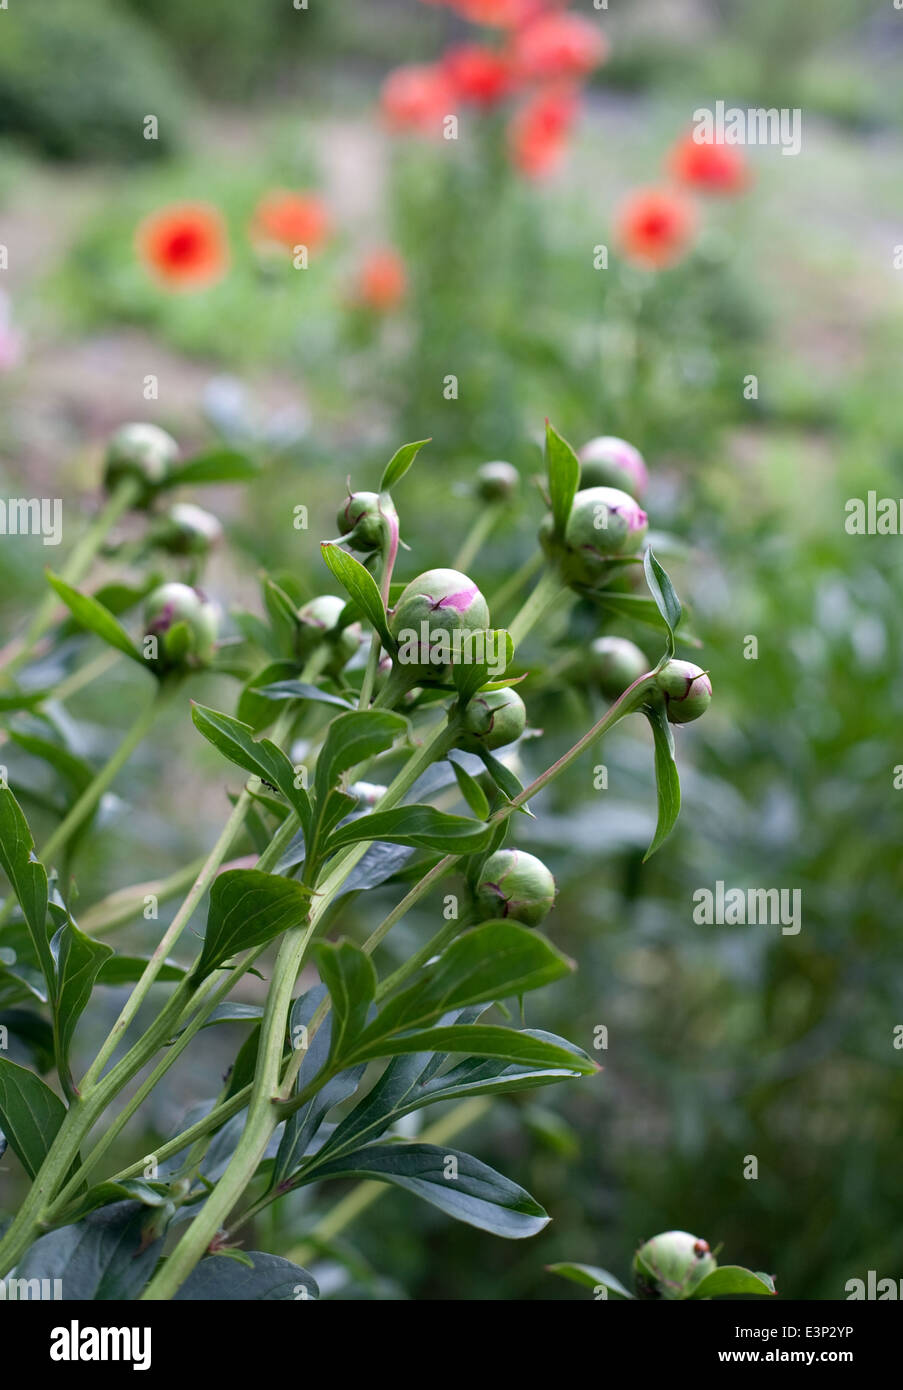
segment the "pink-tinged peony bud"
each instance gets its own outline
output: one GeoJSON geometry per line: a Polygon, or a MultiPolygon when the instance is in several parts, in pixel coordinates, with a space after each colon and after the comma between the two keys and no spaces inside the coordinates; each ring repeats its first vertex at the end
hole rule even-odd
{"type": "Polygon", "coordinates": [[[340,532],[352,549],[365,552],[383,548],[397,532],[398,524],[397,512],[388,498],[381,498],[378,493],[361,491],[349,494],[337,517],[340,532]]]}
{"type": "Polygon", "coordinates": [[[200,591],[182,583],[170,582],[152,591],[145,603],[145,636],[157,638],[157,654],[152,663],[159,672],[204,667],[213,659],[219,628],[220,613],[217,606],[200,591]]]}
{"type": "Polygon", "coordinates": [[[111,438],[106,454],[105,486],[110,493],[126,478],[134,478],[140,482],[147,493],[166,480],[178,456],[178,444],[169,434],[155,425],[142,423],[130,423],[122,426],[111,438]]]}
{"type": "Polygon", "coordinates": [[[408,584],[400,596],[390,618],[390,631],[398,643],[397,667],[406,674],[410,685],[419,684],[421,679],[435,682],[443,679],[451,665],[474,659],[466,634],[489,628],[489,609],[483,596],[472,580],[454,569],[435,569],[423,573],[408,584]]]}
{"type": "Polygon", "coordinates": [[[362,631],[360,623],[354,623],[343,629],[336,626],[346,605],[342,598],[332,595],[322,595],[310,600],[299,609],[297,615],[296,651],[299,661],[306,662],[321,643],[328,642],[334,651],[322,668],[329,674],[337,675],[358,650],[362,639],[362,631]]]}
{"type": "Polygon", "coordinates": [[[626,441],[612,436],[600,436],[591,440],[580,450],[578,455],[581,465],[581,484],[584,488],[602,486],[617,488],[642,501],[648,486],[648,470],[641,454],[635,447],[626,441]]]}

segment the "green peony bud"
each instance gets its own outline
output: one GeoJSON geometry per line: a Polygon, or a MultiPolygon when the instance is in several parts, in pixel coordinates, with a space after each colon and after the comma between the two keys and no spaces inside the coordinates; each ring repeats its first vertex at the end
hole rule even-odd
{"type": "Polygon", "coordinates": [[[632,642],[622,637],[605,635],[594,640],[589,647],[589,658],[584,668],[590,681],[595,684],[606,698],[614,701],[634,682],[649,671],[649,663],[643,652],[632,642]]]}
{"type": "Polygon", "coordinates": [[[154,529],[153,538],[155,544],[173,554],[197,556],[206,555],[221,542],[223,534],[221,523],[214,515],[197,505],[190,503],[175,503],[169,512],[154,529]]]}
{"type": "Polygon", "coordinates": [[[684,1231],[670,1231],[654,1237],[639,1248],[635,1254],[632,1269],[639,1298],[677,1300],[689,1298],[702,1280],[715,1270],[717,1263],[706,1242],[684,1231]]]}
{"type": "Polygon", "coordinates": [[[498,460],[485,463],[477,470],[475,489],[478,496],[483,500],[489,502],[505,501],[511,499],[517,492],[520,482],[520,475],[513,465],[505,461],[498,460]]]}
{"type": "Polygon", "coordinates": [[[709,677],[702,669],[691,663],[679,660],[670,660],[656,678],[656,683],[665,698],[667,717],[673,723],[679,724],[691,722],[705,713],[711,701],[712,689],[709,677]]]}
{"type": "Polygon", "coordinates": [[[208,665],[213,658],[219,626],[219,608],[200,591],[185,584],[171,582],[158,587],[149,595],[145,605],[145,636],[157,638],[157,655],[153,664],[160,672],[181,668],[198,668],[208,665]]]}
{"type": "Polygon", "coordinates": [[[578,455],[581,465],[581,486],[585,488],[601,486],[621,489],[641,501],[648,487],[648,471],[642,456],[636,448],[625,440],[610,436],[601,436],[591,440],[580,450],[578,455]]]}
{"type": "Polygon", "coordinates": [[[397,514],[389,499],[376,493],[363,491],[349,494],[337,517],[340,533],[353,549],[363,552],[377,550],[384,546],[393,532],[397,533],[398,521],[397,514]]]}
{"type": "Polygon", "coordinates": [[[641,546],[647,531],[647,515],[630,495],[618,489],[607,487],[595,487],[578,491],[565,530],[565,544],[573,560],[574,574],[583,576],[583,583],[592,584],[605,573],[607,560],[614,556],[634,554],[641,546]]]}
{"type": "Polygon", "coordinates": [[[513,688],[505,687],[497,690],[478,693],[467,703],[463,720],[465,733],[459,740],[458,746],[468,751],[495,750],[516,741],[523,734],[526,723],[526,711],[523,701],[513,688]]]}
{"type": "Polygon", "coordinates": [[[178,444],[168,433],[154,425],[141,423],[124,424],[113,436],[107,448],[105,475],[105,487],[110,493],[126,478],[138,479],[146,493],[167,478],[178,456],[178,444]]]}
{"type": "Polygon", "coordinates": [[[489,628],[489,610],[485,599],[472,580],[454,569],[434,569],[420,575],[409,583],[400,596],[390,618],[390,631],[398,643],[397,672],[405,676],[409,687],[427,681],[442,681],[452,664],[473,659],[467,634],[489,628]]]}
{"type": "Polygon", "coordinates": [[[513,849],[502,849],[491,855],[482,867],[476,890],[476,903],[483,918],[510,918],[526,925],[536,927],[545,920],[554,904],[556,893],[555,879],[542,861],[525,851],[513,849]]]}
{"type": "Polygon", "coordinates": [[[323,669],[330,674],[337,675],[357,651],[363,636],[359,622],[340,630],[336,626],[346,605],[344,600],[334,595],[321,595],[307,602],[297,612],[296,652],[300,662],[305,663],[322,641],[327,641],[334,647],[334,652],[323,669]]]}

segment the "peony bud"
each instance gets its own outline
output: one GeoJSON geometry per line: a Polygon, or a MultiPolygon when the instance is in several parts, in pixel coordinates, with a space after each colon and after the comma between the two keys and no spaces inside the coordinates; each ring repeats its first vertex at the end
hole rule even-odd
{"type": "Polygon", "coordinates": [[[709,706],[712,696],[712,687],[708,674],[692,663],[671,659],[656,677],[656,685],[665,698],[667,717],[673,723],[680,724],[690,722],[701,716],[709,706]]]}
{"type": "Polygon", "coordinates": [[[213,658],[219,626],[219,608],[200,591],[182,583],[170,582],[152,591],[145,604],[145,636],[157,638],[157,655],[153,663],[159,671],[168,671],[182,667],[196,668],[208,665],[213,658]]]}
{"type": "Polygon", "coordinates": [[[475,490],[478,496],[484,501],[495,502],[510,500],[517,492],[520,482],[520,475],[513,465],[505,461],[499,460],[485,463],[477,470],[475,490]]]}
{"type": "Polygon", "coordinates": [[[639,1248],[635,1254],[632,1269],[639,1298],[677,1300],[689,1298],[698,1285],[718,1266],[706,1242],[684,1231],[670,1231],[654,1237],[639,1248]]]}
{"type": "Polygon", "coordinates": [[[176,503],[155,529],[153,535],[154,543],[173,554],[199,556],[206,555],[221,542],[223,534],[221,523],[214,515],[197,505],[190,503],[176,503]]]}
{"type": "Polygon", "coordinates": [[[612,436],[600,436],[591,440],[580,450],[578,455],[581,465],[581,486],[585,488],[601,486],[622,489],[635,498],[642,500],[648,487],[648,470],[641,454],[635,447],[626,441],[612,436]]]}
{"type": "Polygon", "coordinates": [[[306,662],[321,642],[328,641],[335,651],[323,669],[329,674],[336,675],[356,653],[363,637],[360,623],[354,623],[343,629],[337,629],[337,623],[346,605],[344,600],[334,595],[322,595],[310,600],[299,609],[297,615],[296,651],[299,661],[306,662]]]}
{"type": "Polygon", "coordinates": [[[607,561],[613,556],[636,553],[645,538],[647,529],[647,515],[630,495],[618,489],[607,487],[594,487],[579,491],[575,497],[565,530],[565,543],[574,558],[576,572],[583,572],[585,583],[594,583],[605,571],[607,561]]]}
{"type": "Polygon", "coordinates": [[[362,552],[377,550],[384,546],[394,530],[397,534],[398,520],[396,511],[388,498],[375,493],[363,491],[349,494],[337,517],[340,533],[352,548],[362,552]]]}
{"type": "Polygon", "coordinates": [[[589,679],[607,699],[615,700],[632,684],[649,670],[649,663],[643,652],[632,642],[622,637],[605,635],[594,640],[589,647],[589,658],[585,668],[589,679]]]}
{"type": "Polygon", "coordinates": [[[523,734],[526,722],[526,711],[523,701],[513,688],[506,687],[492,691],[484,691],[477,694],[468,702],[463,716],[464,734],[459,741],[459,747],[468,751],[495,750],[516,741],[523,734]]]}
{"type": "Polygon", "coordinates": [[[483,865],[476,889],[476,903],[483,918],[510,918],[529,926],[538,926],[548,915],[554,904],[556,893],[555,880],[546,866],[536,857],[522,850],[504,849],[493,853],[483,865]]]}
{"type": "Polygon", "coordinates": [[[473,581],[459,571],[439,568],[425,572],[409,583],[400,596],[390,618],[390,631],[398,643],[397,668],[406,675],[408,686],[419,684],[422,679],[441,680],[451,664],[472,659],[467,634],[489,628],[489,610],[485,599],[473,581]]]}
{"type": "Polygon", "coordinates": [[[138,479],[146,493],[166,479],[178,456],[178,444],[168,433],[152,424],[134,423],[122,426],[112,437],[107,449],[105,473],[105,487],[110,493],[126,478],[138,479]]]}

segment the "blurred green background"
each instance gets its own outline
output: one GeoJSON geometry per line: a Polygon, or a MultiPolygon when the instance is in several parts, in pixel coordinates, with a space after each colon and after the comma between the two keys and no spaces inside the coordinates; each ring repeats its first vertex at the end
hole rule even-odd
{"type": "MultiPolygon", "coordinates": [[[[545,795],[520,840],[548,860],[562,889],[550,932],[580,969],[533,1002],[529,1021],[590,1047],[598,1024],[609,1030],[599,1078],[497,1103],[458,1142],[524,1184],[555,1217],[543,1235],[522,1244],[496,1241],[392,1192],[347,1228],[319,1272],[336,1297],[535,1299],[587,1296],[543,1272],[557,1259],[601,1264],[623,1274],[639,1241],[676,1226],[724,1244],[726,1259],[774,1273],[783,1297],[838,1299],[850,1277],[899,1277],[901,1072],[901,792],[893,786],[903,708],[900,538],[845,533],[847,498],[903,494],[900,400],[900,166],[903,88],[891,75],[903,52],[903,11],[853,0],[643,0],[591,14],[611,41],[611,60],[594,76],[563,172],[528,186],[506,170],[492,118],[470,123],[457,143],[392,138],[375,119],[379,83],[397,62],[434,60],[448,41],[479,33],[417,0],[360,0],[296,11],[282,0],[190,7],[172,0],[93,0],[77,9],[48,0],[0,14],[0,241],[10,249],[0,288],[21,350],[0,377],[0,485],[10,495],[62,495],[68,519],[97,492],[102,441],[123,419],[152,418],[190,447],[221,433],[252,442],[268,463],[261,484],[214,494],[232,543],[207,580],[222,602],[254,602],[258,567],[287,570],[311,594],[325,586],[316,542],[332,534],[346,476],[369,488],[399,442],[433,436],[399,495],[403,534],[416,546],[399,575],[450,562],[477,512],[463,485],[481,461],[508,457],[526,480],[518,511],[471,567],[488,598],[532,552],[544,503],[534,487],[545,415],[576,447],[597,433],[627,436],[649,461],[651,524],[675,537],[665,562],[692,609],[717,698],[705,721],[678,733],[685,806],[676,834],[649,865],[640,864],[655,812],[646,730],[628,726],[545,795]],[[706,206],[698,243],[682,265],[658,275],[592,261],[624,191],[659,179],[662,157],[702,104],[801,107],[804,145],[795,159],[767,147],[748,151],[754,179],[742,197],[706,206]],[[161,290],[134,257],[133,230],[146,213],[187,198],[216,204],[229,222],[233,267],[220,285],[190,295],[161,290]],[[304,274],[256,259],[244,233],[259,197],[276,187],[316,190],[330,208],[335,235],[304,274]],[[695,925],[692,893],[716,883],[801,889],[803,930],[695,925]],[[349,308],[349,288],[362,255],[389,243],[405,257],[410,288],[397,313],[365,316],[349,308]],[[609,790],[593,790],[592,761],[609,766],[609,790]],[[160,141],[140,138],[147,113],[159,117],[160,141]],[[295,505],[309,507],[309,530],[292,528],[295,505]],[[142,395],[149,373],[159,379],[159,400],[142,395]],[[758,1157],[758,1179],[743,1178],[747,1155],[758,1157]],[[458,399],[443,396],[446,375],[458,377],[458,399]]],[[[134,776],[79,857],[88,898],[177,869],[209,846],[226,808],[222,765],[180,712],[134,762],[134,776]]],[[[555,673],[558,650],[601,630],[597,616],[576,611],[524,645],[529,719],[546,737],[523,748],[524,772],[536,774],[599,710],[568,674],[555,673]]],[[[207,1031],[117,1151],[132,1158],[216,1086],[243,1034],[232,1026],[207,1031]]],[[[70,703],[81,751],[100,758],[142,695],[119,667],[70,703]]],[[[0,626],[6,634],[41,590],[45,549],[0,545],[0,626]]],[[[287,1254],[341,1194],[335,1186],[283,1203],[259,1239],[287,1254]]],[[[394,900],[382,889],[346,908],[342,930],[360,940],[394,900]]],[[[438,903],[430,900],[393,934],[386,962],[435,931],[438,903]]],[[[193,694],[228,710],[236,687],[207,677],[193,694]]],[[[83,1027],[84,1054],[109,1021],[98,1011],[83,1027]]],[[[148,923],[122,929],[122,942],[148,945],[148,923]]],[[[19,1174],[8,1157],[3,1206],[12,1205],[19,1174]]]]}

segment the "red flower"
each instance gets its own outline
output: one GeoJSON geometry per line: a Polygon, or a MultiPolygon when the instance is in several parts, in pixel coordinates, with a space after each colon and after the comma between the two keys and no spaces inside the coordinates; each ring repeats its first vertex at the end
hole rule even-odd
{"type": "Polygon", "coordinates": [[[473,102],[485,106],[493,105],[504,97],[511,89],[512,77],[510,65],[505,57],[491,49],[477,44],[463,44],[448,50],[443,59],[443,69],[460,100],[473,102]]]}
{"type": "Polygon", "coordinates": [[[554,86],[540,91],[530,98],[514,116],[509,126],[509,145],[512,162],[521,173],[530,178],[540,178],[554,171],[565,153],[569,133],[577,111],[576,93],[569,87],[554,86]]]}
{"type": "Polygon", "coordinates": [[[272,243],[290,248],[300,244],[313,251],[325,241],[331,231],[330,218],[324,203],[316,195],[277,190],[266,194],[257,205],[251,225],[252,240],[261,243],[272,243]]]}
{"type": "Polygon", "coordinates": [[[404,298],[407,290],[407,275],[404,262],[399,253],[391,248],[380,248],[367,254],[357,273],[354,297],[355,301],[367,308],[380,312],[386,312],[397,308],[404,298]]]}
{"type": "Polygon", "coordinates": [[[706,193],[731,195],[740,191],[749,183],[749,173],[745,157],[734,147],[719,143],[697,143],[694,136],[690,134],[681,139],[672,149],[668,157],[668,168],[679,181],[706,193]]]}
{"type": "MultiPolygon", "coordinates": [[[[473,23],[490,27],[509,28],[522,24],[535,13],[543,8],[547,0],[447,0],[448,5],[461,17],[473,23]]],[[[435,0],[427,0],[427,3],[435,3],[435,0]]]]}
{"type": "Polygon", "coordinates": [[[390,72],[383,85],[381,95],[382,110],[390,126],[397,130],[412,130],[427,134],[439,134],[442,118],[454,109],[455,92],[449,79],[439,65],[416,64],[399,67],[390,72]]]}
{"type": "Polygon", "coordinates": [[[212,284],[221,278],[228,266],[228,251],[225,227],[219,212],[207,204],[185,204],[171,206],[150,215],[139,226],[136,233],[136,248],[143,261],[157,277],[173,288],[198,288],[212,284]]]}
{"type": "Polygon", "coordinates": [[[604,61],[608,53],[608,42],[594,23],[580,15],[567,13],[540,14],[516,33],[512,41],[513,63],[519,74],[528,79],[582,78],[604,61]]]}
{"type": "Polygon", "coordinates": [[[649,188],[634,191],[621,204],[616,215],[616,237],[626,258],[646,268],[665,268],[679,260],[688,248],[696,229],[696,214],[692,204],[681,194],[664,189],[649,188]]]}

